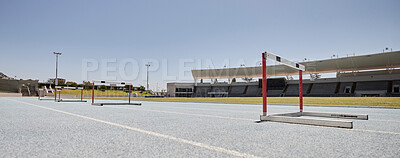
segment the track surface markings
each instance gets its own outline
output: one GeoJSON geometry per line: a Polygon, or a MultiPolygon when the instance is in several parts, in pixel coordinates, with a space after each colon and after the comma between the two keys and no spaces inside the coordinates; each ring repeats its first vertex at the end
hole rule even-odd
{"type": "Polygon", "coordinates": [[[68,115],[77,117],[102,123],[118,127],[123,128],[142,133],[150,135],[175,141],[207,149],[224,153],[235,156],[242,157],[246,157],[253,158],[257,157],[257,156],[249,154],[223,148],[215,146],[205,144],[193,141],[180,138],[167,135],[155,132],[145,130],[133,127],[120,124],[102,120],[86,116],[68,112],[51,108],[34,104],[15,100],[10,99],[6,99],[13,101],[25,104],[52,111],[62,113],[68,115]]]}
{"type": "MultiPolygon", "coordinates": [[[[165,107],[177,109],[197,110],[210,111],[230,112],[247,113],[255,113],[259,114],[255,111],[254,110],[250,111],[246,110],[245,112],[243,109],[232,109],[226,110],[221,108],[213,109],[200,108],[194,107],[177,106],[159,105],[151,105],[155,107],[160,107],[165,108],[165,107]]],[[[367,120],[375,121],[392,122],[400,123],[400,121],[398,120],[393,120],[375,119],[369,119],[367,120]]],[[[246,120],[246,118],[243,118],[243,120],[246,120]]],[[[260,116],[261,114],[260,112],[260,116]]]]}
{"type": "MultiPolygon", "coordinates": [[[[180,109],[195,110],[212,111],[228,112],[232,112],[249,113],[255,113],[255,110],[250,111],[246,111],[239,109],[234,110],[232,109],[227,110],[222,108],[212,109],[201,108],[191,107],[186,107],[182,106],[176,107],[178,106],[169,106],[167,107],[169,108],[180,109]]],[[[164,106],[156,105],[153,107],[162,107],[166,108],[167,106],[164,106]]]]}
{"type": "Polygon", "coordinates": [[[387,131],[378,131],[374,130],[360,129],[348,129],[351,130],[359,131],[368,132],[378,133],[385,134],[389,134],[400,135],[400,133],[387,131]]]}
{"type": "MultiPolygon", "coordinates": [[[[178,112],[170,111],[152,110],[142,109],[136,108],[118,107],[106,107],[109,108],[126,109],[131,110],[135,110],[146,111],[155,112],[166,113],[183,115],[194,116],[205,117],[218,118],[225,119],[238,120],[251,121],[255,121],[254,119],[242,118],[226,117],[222,116],[210,115],[199,114],[187,113],[178,112]]],[[[399,132],[383,131],[376,130],[360,129],[341,129],[343,130],[358,131],[363,132],[367,132],[385,134],[389,134],[400,135],[400,133],[399,132]]],[[[325,128],[333,128],[331,127],[322,127],[325,128]]],[[[387,121],[385,120],[378,120],[381,121],[387,121]]],[[[376,121],[378,121],[377,119],[376,121]]],[[[313,125],[312,127],[314,127],[313,125]]]]}
{"type": "Polygon", "coordinates": [[[400,123],[400,121],[396,120],[390,120],[376,119],[370,119],[368,120],[377,121],[390,122],[395,122],[400,123]]]}
{"type": "MultiPolygon", "coordinates": [[[[157,112],[164,113],[177,114],[182,115],[195,116],[204,117],[219,118],[224,119],[239,120],[250,121],[254,121],[254,119],[240,118],[231,117],[219,116],[213,115],[197,114],[190,113],[176,112],[172,111],[156,110],[140,109],[142,111],[157,112]]],[[[109,108],[126,109],[131,110],[135,110],[134,108],[120,107],[106,107],[109,108]]]]}

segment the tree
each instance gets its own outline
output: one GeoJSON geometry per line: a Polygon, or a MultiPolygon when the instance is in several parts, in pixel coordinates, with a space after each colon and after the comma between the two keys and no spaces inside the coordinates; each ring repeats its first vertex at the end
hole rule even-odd
{"type": "Polygon", "coordinates": [[[58,78],[58,85],[66,85],[65,82],[67,80],[58,78]]]}
{"type": "Polygon", "coordinates": [[[69,81],[71,82],[67,82],[67,85],[74,87],[78,87],[78,84],[75,82],[69,81]]]}
{"type": "Polygon", "coordinates": [[[83,85],[86,86],[92,86],[92,83],[89,81],[83,81],[83,85]]]}
{"type": "Polygon", "coordinates": [[[145,91],[145,87],[144,86],[140,86],[139,89],[139,91],[145,91]]]}
{"type": "Polygon", "coordinates": [[[106,85],[101,85],[100,88],[102,90],[106,90],[107,86],[106,88],[106,85]]]}
{"type": "Polygon", "coordinates": [[[83,87],[84,89],[88,89],[89,86],[91,88],[92,87],[92,83],[89,81],[83,81],[83,87]]]}
{"type": "Polygon", "coordinates": [[[231,82],[233,83],[236,82],[236,78],[233,78],[231,82]]]}

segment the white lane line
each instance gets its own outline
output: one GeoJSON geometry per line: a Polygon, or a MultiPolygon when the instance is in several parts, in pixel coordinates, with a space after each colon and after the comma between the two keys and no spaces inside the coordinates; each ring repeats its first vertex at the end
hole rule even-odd
{"type": "MultiPolygon", "coordinates": [[[[229,112],[247,113],[258,113],[255,111],[244,111],[239,109],[235,110],[232,109],[226,110],[220,108],[216,109],[197,108],[193,107],[174,106],[164,105],[166,106],[155,105],[155,107],[168,108],[180,109],[197,110],[212,111],[229,112]]],[[[376,119],[370,119],[368,120],[376,121],[393,122],[395,122],[400,123],[400,120],[392,120],[376,119]]],[[[152,106],[154,106],[153,104],[152,106]]]]}
{"type": "Polygon", "coordinates": [[[391,120],[377,119],[370,119],[368,120],[377,121],[390,122],[395,122],[400,123],[400,121],[398,120],[391,120]]]}
{"type": "Polygon", "coordinates": [[[29,105],[45,109],[52,111],[61,113],[81,118],[98,122],[114,126],[123,128],[142,133],[171,140],[191,145],[207,149],[224,153],[229,154],[234,156],[243,157],[255,158],[257,156],[232,150],[227,149],[220,147],[205,144],[193,141],[180,138],[167,135],[150,131],[145,130],[120,124],[102,120],[90,117],[72,113],[47,107],[42,106],[30,103],[20,101],[9,99],[7,100],[9,100],[29,105]]]}
{"type": "MultiPolygon", "coordinates": [[[[156,112],[165,113],[175,114],[184,115],[193,116],[206,117],[217,118],[226,119],[237,120],[252,121],[256,121],[253,119],[242,118],[230,117],[220,116],[210,115],[200,114],[186,113],[170,111],[154,110],[142,109],[138,109],[142,111],[156,112]]],[[[109,108],[113,108],[124,109],[135,110],[134,108],[120,107],[106,107],[109,108]]]]}
{"type": "MultiPolygon", "coordinates": [[[[227,117],[222,116],[208,115],[198,114],[186,113],[176,112],[168,111],[152,110],[148,110],[136,108],[117,107],[107,107],[110,108],[126,109],[133,110],[138,110],[145,111],[156,112],[167,113],[176,114],[192,116],[206,117],[219,118],[226,119],[237,120],[254,121],[254,119],[241,118],[227,117]]],[[[391,134],[400,135],[400,133],[396,132],[384,131],[373,130],[361,129],[348,129],[351,130],[367,132],[377,133],[386,134],[391,134]]],[[[331,127],[325,127],[328,128],[333,128],[331,127]]]]}
{"type": "MultiPolygon", "coordinates": [[[[195,110],[213,111],[229,112],[233,112],[248,113],[256,113],[257,111],[261,113],[261,108],[258,109],[260,110],[247,111],[246,109],[246,111],[238,109],[237,110],[229,109],[230,110],[226,109],[219,108],[215,109],[205,108],[200,108],[186,107],[178,106],[180,107],[174,106],[163,106],[155,105],[155,107],[168,108],[182,109],[195,110]]],[[[153,104],[152,106],[154,106],[153,104]]]]}
{"type": "Polygon", "coordinates": [[[380,131],[374,130],[360,129],[349,129],[351,130],[360,131],[367,132],[378,133],[385,134],[389,134],[400,135],[400,133],[387,131],[380,131]]]}

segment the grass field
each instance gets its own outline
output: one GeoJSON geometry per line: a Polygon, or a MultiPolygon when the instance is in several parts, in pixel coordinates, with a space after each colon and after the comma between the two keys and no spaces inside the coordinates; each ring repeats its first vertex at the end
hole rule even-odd
{"type": "MultiPolygon", "coordinates": [[[[400,107],[400,97],[304,97],[304,105],[333,105],[356,106],[371,106],[394,107],[400,107]]],[[[199,102],[222,103],[249,103],[262,104],[262,97],[232,97],[210,98],[183,98],[179,97],[169,98],[148,98],[136,97],[132,100],[151,101],[160,101],[183,102],[199,102]]],[[[299,101],[298,97],[268,97],[268,104],[299,104],[299,101]]],[[[105,91],[95,90],[95,95],[127,95],[127,93],[122,91],[113,91],[107,90],[105,91]]],[[[67,94],[80,95],[81,91],[77,90],[63,89],[60,94],[67,94]]],[[[141,93],[138,91],[132,91],[132,93],[136,93],[138,95],[151,95],[145,92],[141,93]]],[[[84,95],[91,95],[92,91],[90,90],[84,90],[84,95]]],[[[126,98],[109,98],[112,99],[128,99],[126,98]]],[[[108,99],[106,98],[97,98],[100,99],[108,99]]]]}
{"type": "MultiPolygon", "coordinates": [[[[126,92],[122,91],[107,90],[103,91],[99,90],[95,90],[95,95],[129,95],[126,92]]],[[[61,92],[61,94],[68,94],[75,95],[79,95],[81,94],[81,90],[66,89],[62,89],[61,92]]],[[[150,95],[150,94],[146,92],[140,93],[140,91],[132,91],[132,93],[134,93],[138,95],[150,95]]],[[[83,94],[86,95],[90,95],[92,94],[92,90],[83,90],[83,94]]]]}
{"type": "MultiPolygon", "coordinates": [[[[361,106],[374,106],[395,107],[400,107],[400,97],[304,97],[304,105],[338,105],[361,106]]],[[[177,98],[134,98],[134,100],[151,101],[163,101],[186,102],[202,102],[223,103],[257,103],[262,104],[262,97],[234,97],[212,98],[181,98],[175,97],[177,98]]],[[[299,104],[299,100],[298,97],[268,97],[268,104],[299,104]]]]}

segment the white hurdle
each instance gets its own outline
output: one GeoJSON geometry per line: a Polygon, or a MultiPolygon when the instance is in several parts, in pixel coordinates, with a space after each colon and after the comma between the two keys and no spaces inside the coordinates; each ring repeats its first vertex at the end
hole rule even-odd
{"type": "Polygon", "coordinates": [[[368,120],[368,115],[360,114],[344,114],[332,113],[310,112],[303,112],[303,99],[302,76],[302,72],[305,71],[305,66],[288,60],[274,54],[265,51],[262,55],[262,78],[263,100],[263,113],[260,117],[260,121],[268,121],[288,123],[296,124],[300,124],[320,126],[335,127],[342,128],[346,128],[353,129],[353,121],[335,120],[318,119],[310,118],[301,118],[301,116],[321,117],[334,118],[353,119],[368,120]],[[268,59],[280,63],[292,68],[299,70],[299,102],[300,110],[299,112],[279,114],[267,115],[267,81],[266,60],[268,59]]]}

